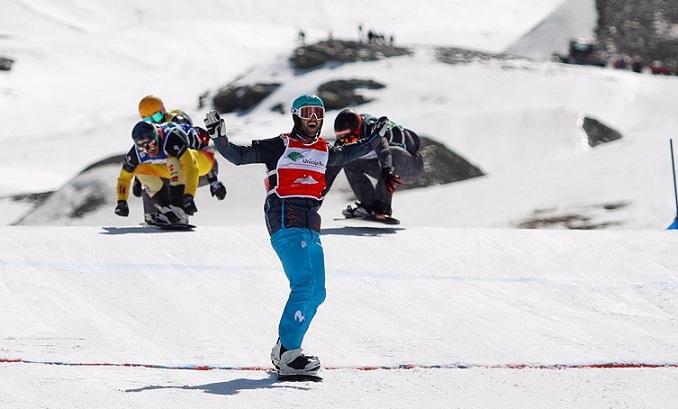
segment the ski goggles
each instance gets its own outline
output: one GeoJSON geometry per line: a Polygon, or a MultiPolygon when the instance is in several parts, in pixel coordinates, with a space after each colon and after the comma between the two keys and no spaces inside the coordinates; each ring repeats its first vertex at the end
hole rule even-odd
{"type": "Polygon", "coordinates": [[[323,120],[325,111],[323,107],[317,106],[303,106],[295,110],[293,107],[293,114],[298,115],[301,119],[310,120],[315,114],[316,120],[323,120]]]}
{"type": "Polygon", "coordinates": [[[143,118],[144,121],[152,123],[161,123],[164,119],[165,114],[162,112],[158,111],[149,116],[143,118]]]}
{"type": "Polygon", "coordinates": [[[352,136],[356,136],[353,130],[349,128],[350,129],[338,130],[340,131],[335,131],[335,135],[339,138],[342,139],[347,138],[352,136]]]}
{"type": "Polygon", "coordinates": [[[156,148],[157,144],[156,140],[152,139],[143,139],[135,142],[135,144],[138,150],[143,153],[146,153],[156,148]]]}
{"type": "Polygon", "coordinates": [[[337,134],[337,139],[341,142],[339,143],[344,144],[353,143],[359,141],[360,139],[357,135],[350,133],[349,133],[341,135],[337,134]]]}

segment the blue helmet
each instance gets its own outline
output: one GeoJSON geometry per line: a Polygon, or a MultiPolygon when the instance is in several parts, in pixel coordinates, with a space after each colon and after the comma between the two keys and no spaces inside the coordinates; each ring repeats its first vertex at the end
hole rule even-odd
{"type": "MultiPolygon", "coordinates": [[[[316,95],[301,95],[294,100],[291,108],[294,124],[292,134],[295,135],[301,136],[305,135],[305,138],[317,138],[320,134],[324,117],[324,104],[321,98],[316,95]],[[314,135],[306,135],[301,125],[301,119],[305,115],[312,115],[314,114],[319,121],[318,128],[314,135]],[[301,113],[304,111],[309,111],[305,113],[301,113]],[[306,109],[301,109],[306,107],[306,109]]],[[[305,118],[310,118],[313,116],[309,116],[305,118]]]]}
{"type": "Polygon", "coordinates": [[[293,115],[297,115],[300,108],[304,106],[318,106],[324,108],[324,104],[321,98],[316,95],[301,95],[294,100],[292,106],[291,110],[293,115]]]}

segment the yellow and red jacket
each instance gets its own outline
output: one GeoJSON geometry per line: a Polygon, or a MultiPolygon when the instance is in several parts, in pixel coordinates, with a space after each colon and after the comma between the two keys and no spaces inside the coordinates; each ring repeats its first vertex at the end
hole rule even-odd
{"type": "Polygon", "coordinates": [[[160,153],[156,157],[152,157],[141,151],[134,145],[126,156],[117,180],[117,200],[127,200],[129,196],[129,189],[131,181],[135,174],[147,175],[165,179],[172,179],[172,173],[168,165],[168,158],[176,158],[180,166],[177,170],[185,181],[184,193],[195,197],[197,189],[199,176],[205,175],[211,170],[214,163],[214,153],[210,151],[193,149],[189,143],[192,139],[197,148],[204,147],[203,139],[188,134],[184,131],[184,127],[173,124],[161,124],[156,126],[159,134],[160,153]]]}

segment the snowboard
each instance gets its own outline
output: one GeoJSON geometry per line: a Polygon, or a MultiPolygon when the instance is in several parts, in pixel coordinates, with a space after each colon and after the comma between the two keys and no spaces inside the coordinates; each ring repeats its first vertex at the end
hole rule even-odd
{"type": "Polygon", "coordinates": [[[303,375],[299,374],[295,375],[283,375],[277,374],[277,380],[281,382],[322,382],[323,378],[319,376],[315,375],[303,375]]]}
{"type": "Polygon", "coordinates": [[[162,224],[156,224],[144,223],[143,225],[156,228],[161,230],[174,231],[191,231],[197,227],[193,224],[183,223],[179,223],[166,225],[162,224]]]}
{"type": "Polygon", "coordinates": [[[362,220],[371,222],[375,222],[390,225],[399,225],[401,220],[388,216],[382,219],[376,217],[372,215],[367,216],[363,216],[345,217],[346,220],[362,220]]]}
{"type": "Polygon", "coordinates": [[[175,223],[177,224],[161,225],[150,225],[152,226],[162,230],[175,231],[190,231],[196,228],[196,226],[191,224],[185,223],[175,223]]]}

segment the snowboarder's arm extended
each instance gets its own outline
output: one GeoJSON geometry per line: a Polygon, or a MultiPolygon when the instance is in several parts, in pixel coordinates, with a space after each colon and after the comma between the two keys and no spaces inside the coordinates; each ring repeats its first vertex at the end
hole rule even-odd
{"type": "Polygon", "coordinates": [[[259,163],[256,145],[238,145],[230,142],[226,136],[224,136],[213,139],[214,145],[217,151],[230,162],[236,165],[242,165],[246,164],[259,163]]]}
{"type": "Polygon", "coordinates": [[[268,139],[252,141],[251,145],[238,145],[230,142],[226,136],[213,139],[215,147],[219,153],[232,163],[236,165],[240,165],[256,163],[262,163],[266,164],[275,163],[285,149],[284,141],[280,136],[268,139]]]}
{"type": "Polygon", "coordinates": [[[280,155],[284,150],[284,141],[279,137],[265,140],[253,141],[251,145],[238,145],[230,142],[226,133],[226,127],[225,122],[216,111],[211,111],[206,114],[205,123],[207,131],[213,142],[216,149],[219,153],[233,164],[238,165],[257,163],[264,163],[268,164],[277,160],[280,155]]]}

